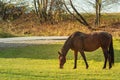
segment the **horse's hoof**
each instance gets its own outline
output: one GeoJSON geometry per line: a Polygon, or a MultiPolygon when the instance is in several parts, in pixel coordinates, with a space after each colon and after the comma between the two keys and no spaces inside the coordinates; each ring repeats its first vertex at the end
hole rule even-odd
{"type": "Polygon", "coordinates": [[[108,68],[111,69],[113,67],[111,66],[108,68]]]}
{"type": "Polygon", "coordinates": [[[86,66],[86,69],[90,68],[88,67],[90,66],[86,66]]]}
{"type": "Polygon", "coordinates": [[[103,67],[103,69],[106,69],[106,67],[103,67]]]}
{"type": "Polygon", "coordinates": [[[61,69],[63,69],[63,67],[58,68],[61,69]]]}
{"type": "Polygon", "coordinates": [[[85,68],[88,69],[88,67],[85,68]]]}
{"type": "Polygon", "coordinates": [[[76,69],[76,67],[72,68],[75,69],[76,69]]]}

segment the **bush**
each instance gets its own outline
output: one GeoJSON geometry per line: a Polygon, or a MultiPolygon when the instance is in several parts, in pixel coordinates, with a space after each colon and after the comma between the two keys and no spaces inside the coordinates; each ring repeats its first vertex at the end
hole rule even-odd
{"type": "Polygon", "coordinates": [[[3,20],[13,20],[19,18],[24,12],[25,14],[25,11],[26,7],[24,6],[16,6],[15,4],[5,3],[1,1],[0,2],[0,16],[1,16],[3,20]]]}

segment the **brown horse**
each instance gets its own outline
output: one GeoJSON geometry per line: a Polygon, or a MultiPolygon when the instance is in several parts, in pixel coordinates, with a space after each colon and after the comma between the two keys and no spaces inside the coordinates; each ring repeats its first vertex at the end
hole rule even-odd
{"type": "Polygon", "coordinates": [[[83,57],[84,60],[86,65],[86,70],[89,66],[87,62],[86,57],[84,53],[84,51],[86,51],[90,52],[95,50],[99,48],[100,47],[102,48],[104,55],[105,60],[104,63],[103,69],[105,69],[106,68],[107,58],[109,62],[109,69],[113,67],[112,66],[114,63],[114,55],[113,44],[112,35],[106,32],[94,32],[90,34],[86,34],[78,31],[76,32],[75,32],[71,35],[69,37],[64,44],[60,52],[58,52],[59,54],[60,68],[63,68],[63,66],[66,61],[66,56],[69,49],[72,49],[74,52],[74,70],[77,66],[76,67],[77,63],[77,58],[78,52],[80,52],[82,57],[83,57]]]}

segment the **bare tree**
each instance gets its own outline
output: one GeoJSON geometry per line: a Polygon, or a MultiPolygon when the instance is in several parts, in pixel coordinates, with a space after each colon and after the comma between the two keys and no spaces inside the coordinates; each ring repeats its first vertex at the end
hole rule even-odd
{"type": "Polygon", "coordinates": [[[96,18],[95,22],[96,26],[100,26],[100,24],[101,20],[100,22],[101,16],[101,12],[102,8],[104,8],[108,6],[112,5],[113,8],[113,5],[118,4],[120,1],[120,0],[96,0],[95,4],[96,6],[95,5],[96,13],[96,18]]]}
{"type": "Polygon", "coordinates": [[[96,18],[95,22],[96,26],[100,26],[100,22],[101,12],[101,8],[102,0],[96,0],[95,4],[97,5],[95,6],[96,12],[96,18]]]}
{"type": "Polygon", "coordinates": [[[48,0],[34,0],[34,4],[36,13],[39,18],[39,19],[41,23],[47,20],[47,15],[46,17],[47,13],[47,8],[48,0]]]}
{"type": "MultiPolygon", "coordinates": [[[[85,0],[88,2],[85,2],[91,4],[89,6],[91,6],[92,5],[95,10],[95,26],[100,26],[101,22],[100,24],[101,20],[101,13],[104,8],[108,6],[112,6],[113,8],[113,5],[120,4],[120,0],[93,0],[95,1],[91,0],[85,0]]],[[[65,2],[65,0],[64,0],[64,4],[68,12],[73,16],[82,24],[89,27],[91,26],[89,24],[86,20],[77,9],[75,6],[77,6],[73,4],[72,0],[68,0],[70,4],[69,4],[73,10],[73,11],[72,13],[71,9],[69,9],[67,4],[65,2]],[[73,13],[74,11],[75,13],[74,15],[73,13]]],[[[85,5],[87,6],[89,5],[85,5]]]]}
{"type": "Polygon", "coordinates": [[[36,13],[39,18],[40,22],[42,23],[48,21],[52,23],[55,21],[56,21],[57,18],[55,17],[60,17],[57,15],[59,15],[62,9],[63,3],[62,5],[62,0],[34,0],[34,4],[36,13]]]}
{"type": "Polygon", "coordinates": [[[101,23],[100,19],[101,21],[101,11],[105,9],[106,7],[108,10],[108,6],[112,6],[109,8],[112,8],[114,4],[115,5],[119,4],[120,0],[95,0],[95,2],[93,1],[87,0],[88,4],[89,2],[91,7],[92,4],[93,8],[95,8],[95,15],[96,13],[95,24],[96,26],[100,26],[100,21],[101,23]]]}
{"type": "Polygon", "coordinates": [[[70,5],[76,14],[72,13],[72,11],[70,11],[65,2],[64,0],[64,5],[69,13],[73,16],[82,24],[86,26],[90,29],[91,29],[91,28],[89,24],[85,19],[77,10],[74,5],[73,6],[72,0],[68,0],[70,1],[70,5]]]}

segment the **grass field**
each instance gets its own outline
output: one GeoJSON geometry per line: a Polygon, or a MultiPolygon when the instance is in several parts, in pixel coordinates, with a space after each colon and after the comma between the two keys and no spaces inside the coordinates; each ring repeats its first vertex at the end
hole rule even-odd
{"type": "Polygon", "coordinates": [[[78,66],[77,64],[77,69],[72,69],[74,64],[72,51],[69,51],[68,55],[67,53],[67,61],[65,65],[64,64],[64,69],[59,69],[58,57],[57,51],[61,48],[63,44],[49,44],[34,46],[21,47],[13,48],[0,49],[0,80],[91,80],[89,79],[94,80],[98,79],[101,80],[119,80],[120,76],[120,39],[114,39],[115,60],[115,64],[111,70],[108,69],[108,65],[107,64],[107,69],[103,70],[102,68],[103,66],[104,57],[103,59],[103,54],[101,49],[99,49],[96,51],[89,53],[87,52],[86,54],[89,65],[89,69],[85,69],[85,65],[83,60],[79,54],[78,66]]]}

